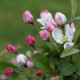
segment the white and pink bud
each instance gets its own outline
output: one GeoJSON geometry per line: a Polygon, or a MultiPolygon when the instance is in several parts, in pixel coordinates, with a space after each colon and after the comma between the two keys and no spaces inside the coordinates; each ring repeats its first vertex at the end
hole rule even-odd
{"type": "Polygon", "coordinates": [[[47,10],[42,10],[40,14],[40,16],[41,18],[42,16],[41,15],[44,14],[46,14],[50,12],[47,10]]]}
{"type": "Polygon", "coordinates": [[[5,75],[7,75],[7,76],[11,74],[12,73],[12,69],[10,68],[6,68],[5,71],[5,75]]]}
{"type": "Polygon", "coordinates": [[[32,57],[31,51],[29,50],[27,51],[26,52],[27,57],[30,57],[28,58],[32,57]]]}
{"type": "Polygon", "coordinates": [[[35,50],[34,51],[33,53],[36,54],[39,52],[35,50]]]}
{"type": "Polygon", "coordinates": [[[25,65],[27,61],[27,59],[25,55],[23,54],[19,54],[16,58],[17,65],[20,66],[25,65]]]}
{"type": "Polygon", "coordinates": [[[22,17],[24,22],[28,24],[33,22],[33,15],[29,12],[31,11],[26,10],[23,14],[22,17]]]}
{"type": "Polygon", "coordinates": [[[33,36],[29,35],[26,37],[26,43],[29,45],[34,45],[35,41],[35,38],[33,36]]]}
{"type": "Polygon", "coordinates": [[[8,52],[14,52],[15,50],[14,46],[10,44],[8,44],[7,47],[8,52]]]}
{"type": "Polygon", "coordinates": [[[55,20],[58,25],[62,25],[66,23],[67,19],[66,17],[63,13],[59,12],[58,11],[55,15],[55,20]]]}
{"type": "Polygon", "coordinates": [[[48,40],[50,36],[50,33],[46,30],[41,30],[39,33],[39,35],[42,40],[48,40]]]}
{"type": "Polygon", "coordinates": [[[71,24],[71,28],[74,33],[75,31],[75,26],[73,22],[71,24]]]}
{"type": "Polygon", "coordinates": [[[6,80],[6,75],[5,74],[1,74],[0,76],[0,80],[6,80]]]}
{"type": "Polygon", "coordinates": [[[47,31],[51,31],[55,29],[57,26],[56,22],[52,19],[48,21],[47,21],[45,25],[47,31]]]}
{"type": "Polygon", "coordinates": [[[27,67],[30,68],[34,67],[34,65],[32,61],[28,60],[27,63],[27,67]]]}
{"type": "Polygon", "coordinates": [[[50,80],[57,80],[57,78],[55,77],[51,77],[50,80]]]}

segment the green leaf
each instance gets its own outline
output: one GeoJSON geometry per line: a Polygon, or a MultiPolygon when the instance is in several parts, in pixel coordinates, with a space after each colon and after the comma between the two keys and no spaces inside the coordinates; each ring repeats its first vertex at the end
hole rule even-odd
{"type": "Polygon", "coordinates": [[[47,45],[43,45],[39,47],[40,54],[41,53],[49,52],[50,50],[50,49],[47,45]]]}
{"type": "Polygon", "coordinates": [[[8,54],[8,52],[5,48],[4,50],[0,52],[0,57],[4,56],[4,55],[8,54]]]}
{"type": "Polygon", "coordinates": [[[63,77],[62,76],[58,76],[58,80],[63,80],[63,77]]]}
{"type": "Polygon", "coordinates": [[[66,49],[65,48],[61,55],[61,58],[64,58],[71,55],[78,53],[80,50],[79,49],[75,49],[68,45],[66,49]]]}
{"type": "Polygon", "coordinates": [[[61,60],[58,66],[58,70],[59,70],[61,75],[66,76],[71,75],[76,69],[76,67],[67,60],[63,60],[65,59],[61,60]]]}
{"type": "Polygon", "coordinates": [[[38,54],[33,55],[32,60],[36,66],[38,68],[42,70],[47,70],[48,72],[50,65],[50,63],[47,57],[43,55],[38,53],[38,54]]]}
{"type": "Polygon", "coordinates": [[[78,43],[80,43],[80,23],[79,23],[76,28],[76,30],[74,34],[74,40],[75,44],[78,43]]]}
{"type": "Polygon", "coordinates": [[[60,50],[58,45],[55,41],[51,35],[49,39],[51,40],[49,41],[51,45],[52,45],[54,49],[52,50],[58,51],[56,52],[60,53],[60,50]]]}
{"type": "Polygon", "coordinates": [[[76,17],[75,16],[75,15],[77,8],[77,1],[75,0],[71,0],[72,10],[72,18],[76,17]]]}

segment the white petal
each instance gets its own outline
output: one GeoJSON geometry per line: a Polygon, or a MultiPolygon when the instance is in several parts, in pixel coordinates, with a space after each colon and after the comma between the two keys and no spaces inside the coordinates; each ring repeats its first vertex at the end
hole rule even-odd
{"type": "Polygon", "coordinates": [[[41,27],[41,29],[45,29],[45,27],[41,27]]]}
{"type": "Polygon", "coordinates": [[[45,25],[45,19],[37,19],[38,23],[39,21],[44,27],[45,25]]]}
{"type": "Polygon", "coordinates": [[[72,29],[71,29],[69,24],[68,23],[65,27],[65,33],[67,38],[69,42],[72,42],[73,38],[73,33],[72,29]]]}
{"type": "Polygon", "coordinates": [[[42,13],[41,16],[41,18],[46,19],[52,19],[52,14],[50,13],[42,13]]]}
{"type": "Polygon", "coordinates": [[[57,43],[63,44],[62,39],[62,31],[60,29],[56,28],[52,31],[52,36],[57,43]]]}
{"type": "Polygon", "coordinates": [[[74,44],[74,42],[66,42],[64,45],[64,49],[66,49],[67,45],[73,46],[74,44]]]}

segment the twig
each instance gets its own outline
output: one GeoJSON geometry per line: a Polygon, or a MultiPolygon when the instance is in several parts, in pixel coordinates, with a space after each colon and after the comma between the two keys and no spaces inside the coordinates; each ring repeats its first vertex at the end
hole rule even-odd
{"type": "Polygon", "coordinates": [[[75,71],[74,74],[76,74],[80,79],[80,74],[79,73],[75,71]]]}

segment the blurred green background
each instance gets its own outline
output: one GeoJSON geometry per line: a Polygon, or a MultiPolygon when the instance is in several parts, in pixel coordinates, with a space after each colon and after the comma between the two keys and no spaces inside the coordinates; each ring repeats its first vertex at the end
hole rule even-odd
{"type": "MultiPolygon", "coordinates": [[[[44,9],[46,9],[50,11],[52,14],[54,18],[55,11],[56,12],[58,12],[59,11],[65,14],[66,15],[68,20],[70,20],[71,12],[71,0],[0,0],[0,51],[4,49],[5,47],[6,49],[7,44],[10,44],[15,45],[19,43],[25,47],[26,47],[27,50],[28,46],[26,44],[26,40],[25,40],[27,35],[29,34],[35,37],[36,41],[37,46],[38,45],[42,43],[42,42],[38,35],[36,30],[33,26],[25,24],[22,19],[22,13],[26,10],[30,10],[34,17],[34,19],[35,23],[38,17],[39,19],[40,13],[40,11],[44,9]]],[[[80,16],[80,0],[77,0],[78,6],[78,7],[77,11],[76,16],[80,16]]],[[[37,24],[39,28],[41,26],[38,22],[37,24]]],[[[76,22],[77,24],[77,21],[76,22]]]]}

